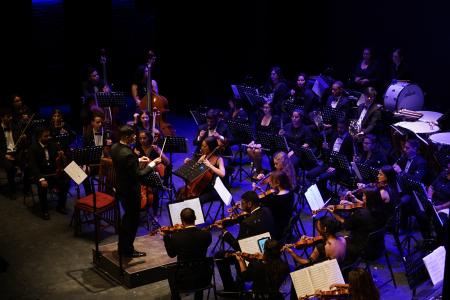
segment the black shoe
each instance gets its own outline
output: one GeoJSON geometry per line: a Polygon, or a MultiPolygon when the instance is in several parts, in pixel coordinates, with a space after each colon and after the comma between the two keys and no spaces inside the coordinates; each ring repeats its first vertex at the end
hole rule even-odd
{"type": "Polygon", "coordinates": [[[66,209],[67,208],[56,208],[56,211],[60,213],[60,214],[67,215],[68,213],[66,209]]]}
{"type": "Polygon", "coordinates": [[[45,220],[50,220],[50,218],[49,213],[43,213],[42,219],[43,218],[45,220]]]}
{"type": "Polygon", "coordinates": [[[125,257],[134,258],[142,257],[146,256],[146,253],[144,252],[142,252],[134,250],[133,253],[129,254],[124,254],[125,257]]]}

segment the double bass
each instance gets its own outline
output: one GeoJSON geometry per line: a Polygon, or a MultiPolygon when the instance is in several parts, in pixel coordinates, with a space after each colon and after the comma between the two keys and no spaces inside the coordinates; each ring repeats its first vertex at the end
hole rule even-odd
{"type": "Polygon", "coordinates": [[[151,72],[152,66],[157,58],[152,51],[149,51],[149,58],[147,66],[146,94],[141,100],[139,106],[141,110],[146,110],[152,113],[155,107],[159,112],[156,121],[164,136],[175,136],[176,134],[174,129],[172,125],[166,121],[166,115],[169,110],[168,107],[168,100],[164,96],[160,95],[154,91],[152,85],[151,72]]]}

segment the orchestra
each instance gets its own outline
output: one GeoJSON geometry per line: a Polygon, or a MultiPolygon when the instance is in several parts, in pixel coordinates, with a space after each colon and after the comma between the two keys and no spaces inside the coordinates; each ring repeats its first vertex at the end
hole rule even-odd
{"type": "MultiPolygon", "coordinates": [[[[184,158],[181,168],[201,174],[194,178],[184,178],[173,185],[172,158],[174,144],[165,154],[164,144],[177,136],[177,127],[167,122],[170,113],[168,99],[160,95],[157,84],[150,74],[154,61],[139,68],[140,77],[132,83],[132,96],[136,104],[136,111],[126,120],[105,124],[106,112],[97,102],[96,93],[111,93],[111,88],[95,68],[89,69],[89,79],[83,86],[83,94],[86,98],[86,115],[83,119],[82,146],[77,143],[77,133],[64,117],[61,110],[55,109],[48,120],[48,127],[36,128],[33,114],[16,100],[12,110],[1,110],[0,165],[7,175],[9,197],[14,198],[17,192],[16,177],[21,174],[37,186],[43,220],[50,220],[47,192],[53,188],[58,194],[57,211],[66,215],[67,198],[70,187],[69,178],[64,170],[73,159],[70,153],[73,147],[83,148],[101,146],[103,159],[113,156],[114,167],[132,174],[136,182],[128,187],[126,173],[116,174],[121,180],[118,192],[123,202],[139,200],[141,207],[152,207],[156,217],[165,191],[177,189],[176,199],[169,199],[171,203],[199,198],[200,205],[221,201],[221,195],[216,186],[216,178],[223,179],[228,190],[242,189],[241,207],[232,206],[230,215],[195,226],[195,213],[190,209],[181,211],[183,224],[164,224],[150,230],[149,235],[162,235],[168,256],[180,258],[193,254],[185,249],[196,247],[193,238],[203,242],[199,256],[204,257],[217,228],[221,239],[235,251],[230,253],[221,249],[212,254],[216,259],[224,290],[232,292],[243,291],[245,281],[252,281],[254,290],[277,292],[288,273],[288,265],[281,254],[287,253],[298,269],[329,259],[336,259],[341,267],[357,260],[367,246],[368,234],[386,228],[399,237],[404,231],[414,229],[409,223],[414,215],[424,240],[431,240],[434,248],[442,244],[450,205],[450,133],[442,131],[444,141],[431,138],[438,128],[437,121],[420,121],[424,114],[403,107],[397,111],[388,110],[380,100],[379,65],[372,59],[371,49],[364,49],[362,60],[356,67],[349,86],[359,91],[360,99],[352,98],[342,81],[335,79],[325,94],[317,94],[311,85],[312,78],[301,72],[291,83],[283,76],[279,67],[272,68],[263,99],[249,108],[243,105],[244,97],[229,99],[229,112],[219,113],[220,104],[209,109],[203,116],[205,120],[192,131],[193,158],[184,158]],[[227,182],[229,159],[240,152],[249,157],[251,165],[248,184],[227,182]],[[297,214],[315,223],[318,236],[301,235],[295,240],[289,240],[292,229],[291,219],[297,214]],[[271,236],[262,252],[249,253],[242,251],[239,240],[269,232],[271,236]],[[302,197],[305,191],[316,184],[321,194],[329,196],[330,202],[317,209],[309,209],[302,197]],[[141,178],[154,171],[163,180],[163,187],[151,187],[141,178]],[[428,132],[416,132],[402,123],[412,118],[423,126],[433,128],[428,132]],[[234,132],[227,122],[236,120],[251,127],[251,133],[234,132]],[[114,137],[120,123],[128,123],[122,141],[114,137]],[[69,135],[69,145],[56,144],[59,135],[69,135]],[[257,271],[275,279],[265,290],[266,282],[257,271]],[[364,167],[374,170],[376,175],[368,176],[362,171],[364,167]],[[270,136],[268,140],[258,140],[258,131],[270,136]],[[343,112],[341,116],[327,115],[326,111],[343,112]],[[237,139],[245,149],[232,147],[237,139]],[[236,278],[232,277],[231,265],[236,265],[236,278]],[[133,171],[126,164],[118,163],[123,159],[129,161],[133,171]],[[267,264],[278,271],[273,273],[267,264]],[[393,230],[398,225],[402,231],[393,230]]],[[[129,205],[125,226],[120,235],[121,253],[130,258],[151,255],[134,249],[133,243],[137,228],[138,208],[129,205]]],[[[392,78],[409,78],[400,48],[393,53],[392,78]]],[[[313,296],[321,298],[347,297],[356,291],[351,284],[327,291],[317,291],[313,296]]],[[[83,169],[91,177],[99,176],[96,166],[83,165],[83,169]]],[[[92,193],[90,182],[84,181],[85,194],[92,193]]],[[[374,253],[380,250],[373,245],[374,253]]]]}

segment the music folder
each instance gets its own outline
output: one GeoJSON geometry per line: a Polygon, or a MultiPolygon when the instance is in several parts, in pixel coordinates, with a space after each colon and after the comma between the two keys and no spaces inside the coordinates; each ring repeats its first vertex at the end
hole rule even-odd
{"type": "Polygon", "coordinates": [[[324,207],[325,204],[318,188],[316,184],[310,186],[304,194],[312,211],[317,210],[323,207],[324,207]]]}

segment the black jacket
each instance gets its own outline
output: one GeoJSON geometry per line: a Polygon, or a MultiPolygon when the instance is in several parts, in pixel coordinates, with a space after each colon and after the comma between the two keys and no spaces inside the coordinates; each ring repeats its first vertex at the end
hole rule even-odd
{"type": "Polygon", "coordinates": [[[196,259],[205,258],[206,256],[207,250],[212,241],[212,236],[210,232],[202,230],[196,227],[191,227],[184,230],[176,232],[170,235],[165,235],[163,239],[164,243],[167,253],[171,258],[176,256],[178,261],[182,261],[196,259]]]}

